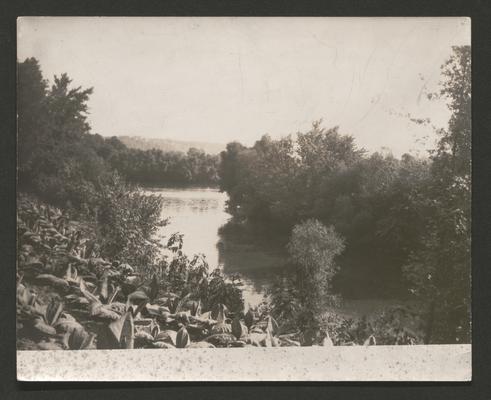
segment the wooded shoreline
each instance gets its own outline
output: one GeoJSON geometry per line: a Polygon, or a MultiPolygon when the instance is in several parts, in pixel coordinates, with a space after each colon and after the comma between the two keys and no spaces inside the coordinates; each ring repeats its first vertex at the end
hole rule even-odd
{"type": "MultiPolygon", "coordinates": [[[[232,141],[218,157],[192,148],[184,153],[129,149],[116,138],[105,138],[92,132],[87,120],[88,102],[93,90],[74,87],[66,74],[54,78],[52,86],[43,78],[38,61],[32,58],[18,63],[18,137],[19,157],[18,180],[18,322],[20,346],[54,348],[107,348],[214,346],[218,347],[241,346],[448,343],[470,343],[471,137],[470,46],[456,47],[442,68],[440,90],[427,96],[445,100],[452,115],[446,128],[437,129],[438,143],[426,158],[405,154],[399,159],[388,153],[368,153],[337,127],[324,128],[321,121],[314,121],[311,130],[275,139],[265,135],[250,147],[232,141]],[[226,208],[235,223],[261,225],[288,238],[287,253],[296,273],[279,277],[271,289],[270,300],[254,310],[245,310],[238,277],[228,277],[198,256],[182,254],[183,237],[178,232],[162,245],[156,237],[158,229],[169,222],[162,215],[162,199],[141,189],[140,185],[167,184],[216,185],[230,197],[226,208]],[[334,287],[356,281],[355,290],[379,288],[401,292],[427,307],[415,311],[407,307],[394,307],[371,321],[366,318],[346,319],[325,309],[335,309],[341,300],[334,287]],[[171,258],[162,257],[162,246],[171,251],[171,258]],[[160,333],[167,332],[166,341],[160,341],[160,333]],[[79,311],[82,322],[73,316],[79,311]]],[[[412,123],[427,123],[426,119],[412,118],[412,123]]]]}

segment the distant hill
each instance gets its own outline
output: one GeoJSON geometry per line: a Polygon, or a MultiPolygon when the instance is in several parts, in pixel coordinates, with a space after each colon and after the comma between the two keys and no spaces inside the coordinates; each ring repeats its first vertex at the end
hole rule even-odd
{"type": "Polygon", "coordinates": [[[207,142],[203,142],[183,141],[167,139],[147,138],[136,136],[118,136],[118,139],[128,147],[144,150],[154,149],[159,149],[165,152],[173,151],[186,153],[192,147],[200,149],[209,154],[218,154],[227,147],[223,144],[207,142]]]}

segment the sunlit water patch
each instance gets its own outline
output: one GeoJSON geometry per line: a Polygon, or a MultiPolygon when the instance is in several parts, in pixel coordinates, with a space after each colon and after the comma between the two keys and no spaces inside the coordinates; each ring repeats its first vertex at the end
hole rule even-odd
{"type": "Polygon", "coordinates": [[[162,242],[166,243],[172,234],[178,232],[184,235],[183,252],[191,257],[195,254],[201,253],[205,256],[211,270],[216,267],[221,268],[226,274],[241,273],[246,306],[258,304],[281,266],[284,259],[279,251],[261,249],[251,244],[234,243],[219,235],[219,228],[225,224],[231,217],[225,210],[227,195],[215,189],[209,188],[200,188],[172,189],[166,188],[149,190],[149,193],[157,194],[163,197],[163,206],[162,217],[169,219],[169,224],[162,228],[159,233],[162,237],[162,242]]]}

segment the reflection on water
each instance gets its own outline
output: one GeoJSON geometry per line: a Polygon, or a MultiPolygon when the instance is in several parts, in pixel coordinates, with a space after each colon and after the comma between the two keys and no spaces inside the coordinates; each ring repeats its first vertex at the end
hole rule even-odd
{"type": "Polygon", "coordinates": [[[261,248],[254,244],[234,242],[225,236],[218,235],[218,230],[230,219],[230,215],[225,212],[225,203],[227,199],[227,195],[215,189],[159,189],[151,190],[152,193],[162,196],[164,201],[162,217],[169,219],[169,224],[161,229],[162,240],[166,242],[170,235],[176,232],[184,234],[183,252],[189,256],[200,253],[204,254],[211,268],[220,267],[227,274],[240,273],[243,278],[245,303],[252,305],[259,303],[262,299],[265,290],[284,263],[284,256],[280,249],[273,250],[261,248]]]}

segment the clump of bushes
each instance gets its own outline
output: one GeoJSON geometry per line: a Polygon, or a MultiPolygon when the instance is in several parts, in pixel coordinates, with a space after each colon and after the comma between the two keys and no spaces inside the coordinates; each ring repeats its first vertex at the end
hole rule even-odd
{"type": "Polygon", "coordinates": [[[203,256],[197,255],[191,259],[182,253],[182,235],[176,234],[169,238],[166,248],[170,251],[170,256],[155,259],[144,268],[129,264],[121,258],[112,260],[103,255],[104,248],[100,245],[97,230],[89,224],[78,222],[67,212],[25,196],[20,196],[18,204],[18,252],[17,311],[18,349],[65,349],[200,348],[264,346],[268,347],[314,345],[373,344],[404,344],[418,342],[406,328],[397,328],[392,315],[371,323],[341,319],[333,315],[316,319],[317,325],[303,326],[297,322],[305,315],[305,307],[299,307],[295,296],[288,297],[288,291],[279,291],[272,301],[244,310],[240,277],[226,278],[219,269],[211,271],[203,256]],[[394,326],[393,331],[387,330],[384,321],[394,326]],[[292,303],[292,309],[279,306],[292,303]]]}
{"type": "Polygon", "coordinates": [[[280,329],[301,332],[303,344],[330,343],[337,345],[359,345],[380,344],[389,345],[422,343],[423,325],[420,314],[405,307],[395,307],[387,309],[375,318],[345,318],[333,312],[326,313],[325,309],[335,309],[341,305],[342,301],[341,297],[333,292],[332,281],[338,270],[336,259],[344,250],[344,240],[332,226],[327,227],[317,220],[312,219],[294,226],[288,248],[292,260],[296,267],[296,273],[292,276],[279,277],[270,289],[271,307],[272,315],[281,322],[280,329]],[[414,330],[408,327],[415,326],[414,330]]]}
{"type": "Polygon", "coordinates": [[[269,314],[250,311],[244,314],[242,292],[236,279],[228,280],[219,269],[209,273],[208,265],[202,255],[190,259],[182,253],[182,236],[176,235],[170,238],[167,246],[173,256],[157,260],[145,269],[139,269],[118,260],[110,260],[102,255],[104,250],[97,241],[97,231],[70,218],[69,213],[20,195],[18,206],[18,237],[19,253],[17,295],[17,317],[19,349],[161,348],[255,346],[279,344],[275,322],[269,314]]]}

